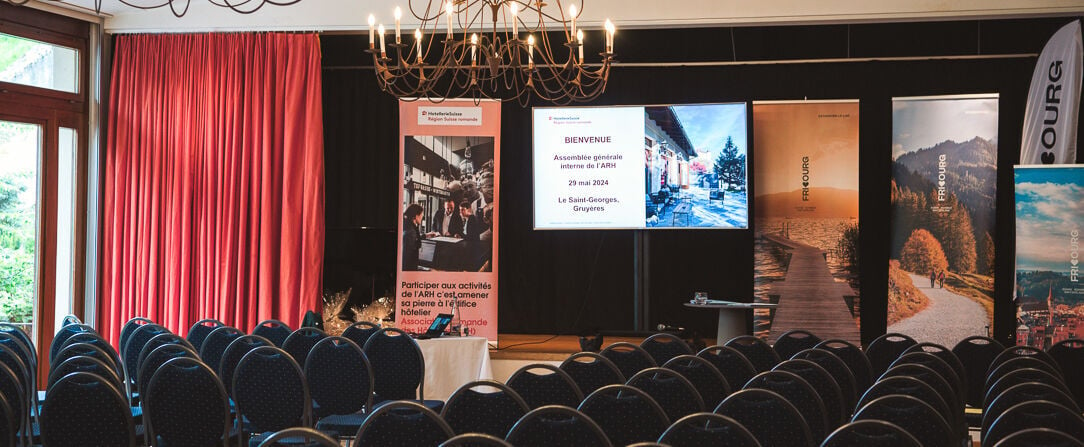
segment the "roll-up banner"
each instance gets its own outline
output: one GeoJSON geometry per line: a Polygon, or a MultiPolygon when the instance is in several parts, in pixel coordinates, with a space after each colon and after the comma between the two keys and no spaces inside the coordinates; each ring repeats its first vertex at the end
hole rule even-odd
{"type": "Polygon", "coordinates": [[[497,338],[498,272],[498,219],[501,103],[496,101],[449,100],[438,103],[423,101],[400,101],[400,176],[402,183],[399,193],[402,215],[399,224],[399,237],[396,323],[399,328],[411,332],[425,332],[438,314],[451,312],[454,302],[458,305],[458,316],[471,335],[483,336],[495,343],[497,338]]]}
{"type": "Polygon", "coordinates": [[[1044,47],[1035,66],[1026,105],[1020,159],[1020,164],[1059,164],[1074,163],[1076,158],[1077,126],[1082,77],[1082,42],[1080,21],[1074,20],[1054,34],[1044,47]]]}
{"type": "Polygon", "coordinates": [[[1084,165],[1015,166],[1016,260],[1016,286],[1014,295],[1017,306],[1016,344],[1046,349],[1060,341],[1084,337],[1084,284],[1081,273],[1081,235],[1084,225],[1084,165]]]}
{"type": "Polygon", "coordinates": [[[754,282],[756,302],[778,304],[774,311],[758,309],[754,315],[755,333],[773,343],[781,334],[794,329],[806,329],[824,339],[834,338],[860,343],[859,319],[858,248],[859,185],[858,170],[859,138],[859,104],[857,100],[753,102],[755,247],[754,282]]]}
{"type": "Polygon", "coordinates": [[[995,210],[998,125],[998,96],[994,94],[893,98],[891,217],[891,233],[887,304],[887,331],[905,334],[919,341],[952,346],[969,336],[991,334],[994,311],[995,210]]]}

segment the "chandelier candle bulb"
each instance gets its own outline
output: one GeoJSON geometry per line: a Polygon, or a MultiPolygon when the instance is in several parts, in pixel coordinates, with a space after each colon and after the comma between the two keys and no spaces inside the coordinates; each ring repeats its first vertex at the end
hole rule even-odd
{"type": "Polygon", "coordinates": [[[510,11],[512,19],[512,33],[514,39],[518,39],[518,7],[517,3],[513,2],[510,5],[510,11]]]}
{"type": "Polygon", "coordinates": [[[577,9],[574,4],[569,6],[570,22],[571,33],[570,36],[577,36],[576,21],[577,13],[577,9]]]}
{"type": "Polygon", "coordinates": [[[372,13],[368,16],[369,36],[369,43],[370,49],[374,48],[375,46],[374,31],[375,17],[372,13]]]}
{"type": "Polygon", "coordinates": [[[384,57],[386,53],[385,40],[385,29],[383,25],[384,24],[380,24],[378,28],[380,41],[380,45],[381,57],[384,57]]]}
{"type": "Polygon", "coordinates": [[[582,30],[578,30],[576,35],[578,46],[578,55],[581,64],[584,60],[584,51],[583,44],[584,34],[582,30]]]}
{"type": "Polygon", "coordinates": [[[395,44],[401,44],[401,37],[400,26],[402,14],[401,8],[397,6],[394,11],[395,27],[395,44]]]}
{"type": "Polygon", "coordinates": [[[612,22],[607,18],[605,22],[606,36],[606,53],[613,53],[613,40],[615,31],[615,27],[612,22]]]}
{"type": "Polygon", "coordinates": [[[451,1],[448,1],[445,8],[447,17],[447,39],[452,40],[453,34],[452,30],[453,24],[452,20],[453,10],[453,5],[451,1]]]}
{"type": "Polygon", "coordinates": [[[477,34],[471,34],[471,63],[473,67],[475,65],[476,57],[476,53],[478,38],[477,34]]]}
{"type": "Polygon", "coordinates": [[[528,48],[528,68],[533,69],[534,67],[533,56],[533,52],[535,40],[533,35],[529,35],[527,40],[528,48]]]}
{"type": "Polygon", "coordinates": [[[421,63],[423,59],[422,54],[422,33],[420,29],[416,29],[414,33],[417,47],[417,59],[418,63],[421,63]]]}

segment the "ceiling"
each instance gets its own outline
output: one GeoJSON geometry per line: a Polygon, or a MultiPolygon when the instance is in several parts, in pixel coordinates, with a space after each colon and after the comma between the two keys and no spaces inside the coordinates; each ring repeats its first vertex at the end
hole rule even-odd
{"type": "MultiPolygon", "coordinates": [[[[607,17],[623,28],[690,27],[883,22],[977,19],[1084,15],[1084,0],[686,0],[682,1],[638,0],[584,0],[579,23],[586,29],[599,28],[607,17]]],[[[189,9],[183,17],[175,17],[168,6],[150,10],[140,10],[124,4],[119,0],[31,0],[46,7],[58,4],[73,10],[93,13],[96,1],[100,3],[106,31],[119,33],[260,30],[311,30],[329,32],[346,32],[367,29],[366,18],[370,13],[376,14],[378,21],[390,22],[395,5],[407,6],[407,0],[304,0],[289,6],[266,5],[253,14],[242,14],[211,4],[209,0],[173,0],[179,10],[188,3],[189,9]]],[[[162,4],[167,0],[126,0],[135,4],[162,4]]],[[[417,21],[403,18],[404,27],[412,28],[417,21]]],[[[413,0],[416,5],[427,0],[413,0]]]]}

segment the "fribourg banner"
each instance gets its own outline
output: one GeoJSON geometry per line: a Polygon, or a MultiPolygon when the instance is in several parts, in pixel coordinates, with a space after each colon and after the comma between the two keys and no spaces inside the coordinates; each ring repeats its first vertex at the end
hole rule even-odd
{"type": "Polygon", "coordinates": [[[400,101],[400,175],[402,186],[399,191],[402,214],[399,229],[396,323],[399,328],[411,332],[424,332],[438,314],[450,312],[456,302],[461,323],[473,335],[483,336],[494,342],[497,338],[498,280],[498,219],[501,103],[494,101],[446,100],[440,103],[419,101],[400,101]]]}
{"type": "Polygon", "coordinates": [[[1020,164],[1059,164],[1074,163],[1076,158],[1077,127],[1082,75],[1082,42],[1080,21],[1074,20],[1054,34],[1044,47],[1034,69],[1026,105],[1020,159],[1020,164]]]}
{"type": "Polygon", "coordinates": [[[841,339],[860,344],[859,310],[858,247],[859,186],[858,172],[859,142],[859,104],[857,100],[830,101],[753,102],[755,244],[754,287],[756,302],[778,304],[774,312],[757,309],[754,316],[755,334],[773,343],[781,334],[794,329],[809,330],[824,339],[841,339]]]}
{"type": "Polygon", "coordinates": [[[1081,280],[1081,234],[1084,224],[1084,165],[1029,166],[1015,166],[1016,262],[1016,283],[1014,296],[1017,306],[1017,321],[1016,336],[1017,344],[1046,349],[1060,341],[1084,336],[1084,284],[1081,280]]]}
{"type": "Polygon", "coordinates": [[[994,304],[995,210],[998,127],[998,94],[893,98],[892,144],[891,227],[887,307],[887,331],[908,335],[919,341],[952,346],[969,336],[987,336],[991,334],[994,304]]]}

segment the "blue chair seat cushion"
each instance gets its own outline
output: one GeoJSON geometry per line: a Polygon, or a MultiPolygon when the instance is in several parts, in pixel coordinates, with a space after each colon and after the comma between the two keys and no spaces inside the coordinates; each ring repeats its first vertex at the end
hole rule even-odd
{"type": "Polygon", "coordinates": [[[354,436],[368,415],[364,413],[352,413],[354,414],[334,415],[325,416],[318,421],[315,428],[320,431],[325,432],[331,431],[343,434],[347,436],[354,436]]]}

